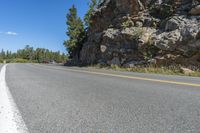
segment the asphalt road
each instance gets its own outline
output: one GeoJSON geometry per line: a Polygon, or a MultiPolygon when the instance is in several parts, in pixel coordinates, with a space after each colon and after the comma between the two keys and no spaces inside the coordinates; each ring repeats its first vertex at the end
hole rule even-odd
{"type": "Polygon", "coordinates": [[[59,66],[36,65],[28,64],[10,64],[7,66],[6,77],[6,81],[15,102],[30,133],[200,133],[200,86],[196,86],[189,84],[200,84],[200,78],[195,78],[179,76],[169,76],[150,74],[144,74],[124,72],[118,72],[102,70],[91,70],[83,68],[71,68],[59,66]],[[156,80],[160,80],[168,82],[160,82],[156,80]],[[146,78],[155,80],[148,81],[146,78]],[[139,79],[135,78],[136,79],[130,77],[139,77],[139,79]],[[184,84],[176,84],[177,82],[184,84]]]}

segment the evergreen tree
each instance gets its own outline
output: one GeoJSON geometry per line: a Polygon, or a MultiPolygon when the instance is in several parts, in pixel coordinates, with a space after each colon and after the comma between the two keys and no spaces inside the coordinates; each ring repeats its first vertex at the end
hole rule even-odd
{"type": "Polygon", "coordinates": [[[84,20],[86,28],[90,26],[91,22],[90,18],[93,11],[97,8],[99,1],[100,0],[92,0],[87,4],[89,5],[89,9],[85,15],[84,20]]]}
{"type": "Polygon", "coordinates": [[[69,38],[68,40],[64,42],[64,44],[67,49],[69,54],[70,54],[71,58],[73,58],[81,51],[79,51],[82,46],[83,41],[85,37],[85,32],[83,23],[80,17],[78,17],[77,12],[77,10],[74,5],[69,9],[69,13],[67,15],[67,20],[66,24],[68,25],[67,31],[66,33],[69,38]]]}
{"type": "Polygon", "coordinates": [[[6,58],[6,54],[4,50],[2,48],[0,55],[2,59],[5,59],[6,58]]]}
{"type": "Polygon", "coordinates": [[[26,45],[24,49],[17,50],[17,52],[15,53],[10,52],[12,51],[4,51],[3,48],[0,52],[0,63],[4,62],[3,61],[3,60],[7,60],[7,62],[18,62],[15,60],[19,60],[23,62],[32,62],[45,63],[49,63],[53,61],[57,62],[58,63],[64,63],[67,59],[67,55],[63,53],[60,53],[60,51],[54,52],[47,49],[41,48],[33,49],[35,48],[28,46],[30,45],[26,45]]]}

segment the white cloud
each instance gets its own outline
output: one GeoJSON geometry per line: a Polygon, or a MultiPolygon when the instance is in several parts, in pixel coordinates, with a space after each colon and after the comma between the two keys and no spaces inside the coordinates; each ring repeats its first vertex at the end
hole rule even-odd
{"type": "Polygon", "coordinates": [[[17,36],[18,34],[19,33],[9,31],[4,34],[8,35],[17,36]]]}

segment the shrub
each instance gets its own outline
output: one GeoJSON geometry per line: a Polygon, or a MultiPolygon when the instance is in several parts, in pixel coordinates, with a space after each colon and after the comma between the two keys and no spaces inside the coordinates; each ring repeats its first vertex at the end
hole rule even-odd
{"type": "Polygon", "coordinates": [[[14,59],[6,59],[6,63],[28,63],[29,61],[29,60],[18,58],[14,59]]]}
{"type": "Polygon", "coordinates": [[[13,63],[28,63],[29,61],[25,59],[17,58],[13,60],[13,63]]]}
{"type": "Polygon", "coordinates": [[[200,71],[194,71],[194,73],[185,74],[181,69],[179,66],[173,66],[163,67],[165,66],[161,67],[151,66],[152,65],[148,66],[138,66],[127,68],[114,65],[110,66],[109,68],[109,66],[105,67],[104,66],[100,67],[98,66],[95,68],[104,68],[116,70],[121,71],[139,72],[140,73],[150,73],[159,74],[172,75],[176,75],[189,76],[200,77],[200,71]]]}
{"type": "Polygon", "coordinates": [[[126,20],[128,21],[123,22],[121,26],[124,28],[127,28],[135,26],[134,25],[134,23],[130,20],[126,20]]]}

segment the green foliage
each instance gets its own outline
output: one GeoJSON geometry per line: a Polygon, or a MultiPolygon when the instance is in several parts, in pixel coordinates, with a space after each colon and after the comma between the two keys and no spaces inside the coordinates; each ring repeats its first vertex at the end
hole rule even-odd
{"type": "Polygon", "coordinates": [[[0,63],[3,63],[4,60],[2,59],[0,59],[0,63]]]}
{"type": "Polygon", "coordinates": [[[13,59],[6,59],[6,63],[27,63],[32,62],[26,59],[16,58],[15,58],[13,59]]]}
{"type": "Polygon", "coordinates": [[[133,20],[132,22],[129,18],[128,20],[122,23],[122,27],[125,28],[133,27],[134,25],[133,20]]]}
{"type": "Polygon", "coordinates": [[[83,23],[80,17],[77,16],[77,10],[74,5],[69,9],[69,13],[67,15],[67,20],[66,24],[68,25],[67,31],[66,33],[69,38],[68,40],[64,42],[64,45],[67,49],[69,54],[73,57],[77,53],[76,50],[81,47],[82,44],[85,37],[85,32],[83,23]]]}
{"type": "Polygon", "coordinates": [[[63,52],[62,55],[59,51],[55,52],[49,51],[48,49],[40,48],[35,49],[33,48],[28,45],[23,49],[21,49],[16,52],[17,53],[13,53],[10,51],[6,51],[6,53],[3,49],[0,53],[0,63],[4,63],[3,62],[5,59],[7,63],[25,63],[29,62],[40,63],[46,63],[53,62],[62,63],[66,62],[67,58],[67,54],[66,56],[63,52]]]}
{"type": "Polygon", "coordinates": [[[87,4],[89,5],[89,9],[85,15],[84,18],[85,26],[88,27],[89,27],[92,22],[90,18],[93,11],[97,8],[99,1],[97,0],[92,0],[87,4]]]}
{"type": "Polygon", "coordinates": [[[36,61],[34,62],[42,63],[46,62],[46,63],[55,61],[56,62],[60,63],[61,62],[65,62],[67,58],[68,57],[64,54],[61,54],[59,51],[55,52],[50,51],[47,49],[41,48],[37,48],[35,51],[35,55],[33,59],[34,60],[36,61]]]}
{"type": "Polygon", "coordinates": [[[172,66],[164,67],[148,66],[137,66],[129,68],[120,67],[115,65],[111,66],[103,66],[97,65],[99,66],[91,66],[99,69],[110,69],[120,71],[128,71],[132,72],[147,73],[163,74],[168,75],[176,75],[189,76],[200,77],[200,71],[194,71],[194,73],[188,73],[188,74],[183,72],[179,66],[172,66]]]}
{"type": "Polygon", "coordinates": [[[17,58],[13,60],[13,62],[18,63],[28,63],[29,61],[25,59],[24,59],[17,58]]]}
{"type": "Polygon", "coordinates": [[[2,48],[0,55],[1,60],[2,59],[6,58],[6,54],[4,50],[2,48]]]}
{"type": "Polygon", "coordinates": [[[18,50],[17,53],[18,57],[28,60],[32,60],[34,55],[34,51],[33,47],[31,47],[28,45],[26,45],[24,49],[18,50]]]}

